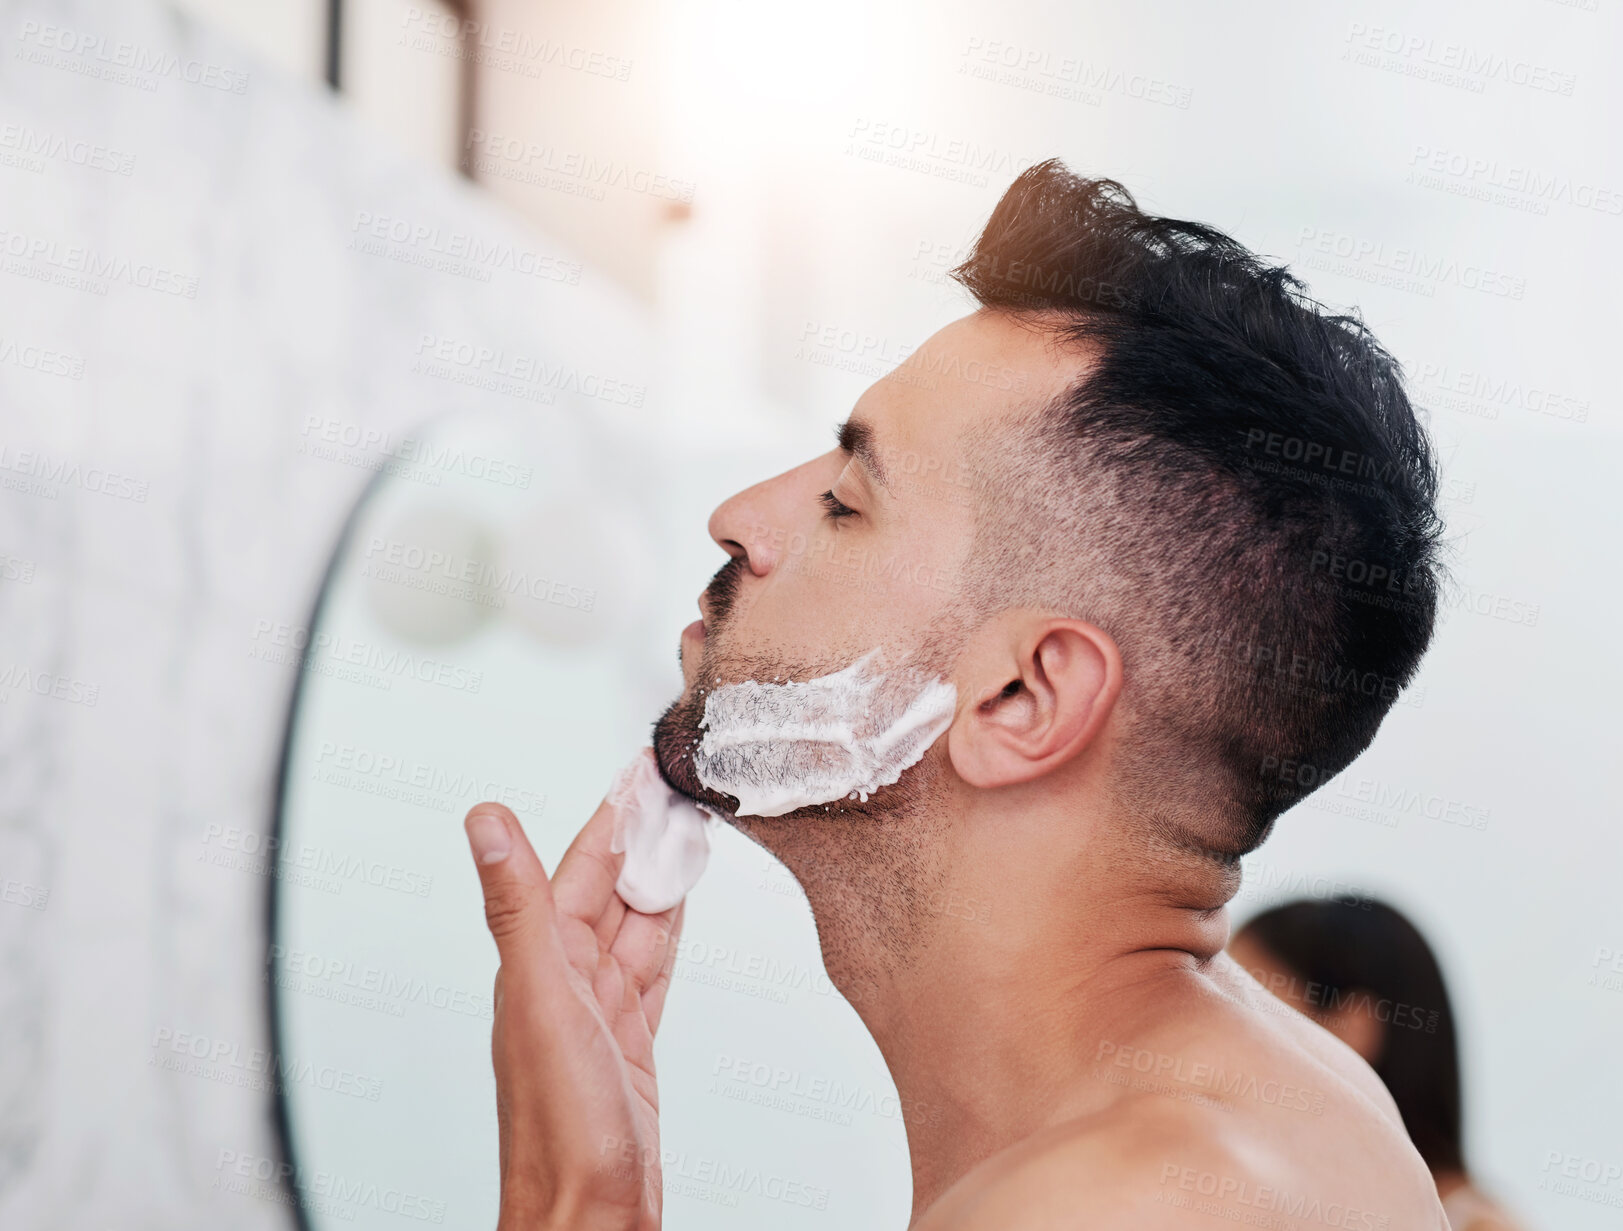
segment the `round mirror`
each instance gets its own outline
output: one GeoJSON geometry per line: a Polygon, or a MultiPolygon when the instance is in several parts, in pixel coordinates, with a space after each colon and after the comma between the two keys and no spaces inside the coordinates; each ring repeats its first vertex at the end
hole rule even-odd
{"type": "MultiPolygon", "coordinates": [[[[758,448],[684,459],[681,444],[609,416],[546,411],[523,420],[461,419],[437,425],[375,481],[345,530],[311,627],[277,633],[303,664],[285,751],[268,973],[282,1074],[281,1112],[293,1187],[308,1227],[401,1227],[402,1219],[471,1228],[496,1225],[497,1141],[489,1048],[496,960],[460,821],[471,804],[493,798],[513,808],[550,869],[681,686],[675,647],[698,594],[723,559],[703,528],[719,499],[795,461],[795,450],[758,448]]],[[[824,974],[806,901],[784,868],[727,828],[689,905],[669,1006],[657,1042],[668,1228],[875,1227],[904,1224],[910,1203],[905,1136],[895,1093],[876,1047],[824,974]]]]}

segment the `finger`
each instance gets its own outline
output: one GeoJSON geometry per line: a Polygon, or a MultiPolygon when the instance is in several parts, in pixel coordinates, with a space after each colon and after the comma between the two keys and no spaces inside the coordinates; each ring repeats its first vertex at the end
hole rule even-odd
{"type": "Polygon", "coordinates": [[[642,994],[642,1010],[651,1035],[657,1032],[673,975],[674,967],[678,955],[679,941],[685,910],[685,901],[676,907],[672,914],[668,943],[661,966],[642,994]]]}
{"type": "Polygon", "coordinates": [[[615,807],[606,797],[572,842],[560,861],[553,880],[554,899],[560,913],[585,922],[592,927],[604,948],[611,943],[627,908],[614,890],[624,861],[624,853],[612,851],[616,814],[615,807]]]}
{"type": "Polygon", "coordinates": [[[544,869],[512,811],[498,803],[475,804],[466,817],[465,827],[483,891],[487,924],[496,943],[503,969],[509,972],[503,984],[556,975],[563,971],[564,954],[557,933],[552,893],[544,869]]]}
{"type": "Polygon", "coordinates": [[[667,953],[674,945],[672,923],[676,908],[657,915],[646,915],[628,910],[610,949],[611,954],[626,973],[628,981],[639,996],[648,988],[666,961],[667,953]]]}
{"type": "Polygon", "coordinates": [[[594,931],[598,945],[606,949],[611,945],[620,928],[625,917],[632,912],[616,892],[612,896],[594,926],[594,931]]]}
{"type": "Polygon", "coordinates": [[[593,992],[602,1010],[606,1021],[611,1022],[615,1021],[627,993],[627,985],[624,971],[606,953],[602,953],[593,980],[593,992]]]}

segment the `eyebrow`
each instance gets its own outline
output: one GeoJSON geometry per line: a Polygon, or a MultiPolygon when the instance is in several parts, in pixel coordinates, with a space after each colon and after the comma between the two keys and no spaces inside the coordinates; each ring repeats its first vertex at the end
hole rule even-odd
{"type": "Polygon", "coordinates": [[[890,489],[885,469],[878,455],[872,426],[853,417],[838,426],[836,434],[839,448],[860,462],[873,478],[889,493],[890,489]]]}

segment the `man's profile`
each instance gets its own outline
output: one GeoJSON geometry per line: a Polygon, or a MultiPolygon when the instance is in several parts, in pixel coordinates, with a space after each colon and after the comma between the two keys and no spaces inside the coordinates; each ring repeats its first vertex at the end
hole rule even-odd
{"type": "MultiPolygon", "coordinates": [[[[663,778],[776,854],[806,889],[828,973],[873,1034],[896,1082],[908,1135],[918,1231],[982,1228],[1332,1227],[1359,1230],[1446,1227],[1430,1178],[1383,1086],[1352,1050],[1301,1016],[1284,1010],[1224,953],[1241,856],[1260,844],[1279,815],[1363,751],[1430,642],[1439,589],[1436,467],[1395,363],[1355,318],[1326,313],[1290,276],[1209,227],[1144,214],[1118,183],[1080,178],[1052,160],[1018,177],[956,275],[979,307],[941,330],[859,399],[831,451],[726,500],[708,528],[727,555],[681,644],[685,691],[655,725],[654,750],[663,778]],[[740,801],[707,786],[694,765],[708,697],[718,686],[830,676],[874,652],[957,689],[950,726],[892,786],[771,816],[731,816],[740,801]],[[857,587],[841,561],[871,554],[907,563],[857,587]],[[990,918],[943,908],[953,901],[993,902],[990,918]]],[[[494,1046],[502,1134],[503,1226],[658,1226],[660,1157],[652,1037],[664,1008],[682,909],[642,916],[617,899],[608,804],[589,821],[549,881],[507,810],[479,804],[468,824],[502,961],[494,1046]]]]}

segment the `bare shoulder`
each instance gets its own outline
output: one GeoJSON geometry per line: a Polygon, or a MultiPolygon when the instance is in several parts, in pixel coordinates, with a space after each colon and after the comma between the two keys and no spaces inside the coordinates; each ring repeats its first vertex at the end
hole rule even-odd
{"type": "Polygon", "coordinates": [[[1096,1110],[1045,1130],[991,1157],[959,1179],[917,1224],[916,1231],[1048,1231],[1063,1228],[1151,1231],[1212,1227],[1214,1218],[1248,1226],[1332,1226],[1347,1231],[1447,1228],[1429,1173],[1409,1142],[1391,1098],[1362,1060],[1321,1028],[1271,997],[1231,962],[1181,1001],[1179,1013],[1147,1032],[1101,1041],[1081,1079],[1106,1100],[1096,1110]]]}
{"type": "Polygon", "coordinates": [[[1241,1209],[1258,1192],[1253,1176],[1274,1171],[1283,1160],[1266,1157],[1251,1148],[1233,1149],[1203,1114],[1145,1101],[1128,1101],[1111,1109],[1046,1132],[982,1164],[941,1197],[914,1231],[1057,1231],[1062,1228],[1134,1231],[1158,1231],[1209,1226],[1223,1203],[1241,1209]]]}
{"type": "Polygon", "coordinates": [[[914,1228],[920,1231],[1209,1231],[1216,1220],[1248,1227],[1331,1226],[1344,1231],[1447,1230],[1424,1173],[1417,1184],[1381,1180],[1381,1160],[1349,1158],[1327,1135],[1320,1154],[1300,1142],[1257,1131],[1218,1108],[1195,1108],[1154,1100],[1132,1100],[1030,1139],[979,1166],[948,1191],[914,1228]]]}
{"type": "Polygon", "coordinates": [[[1212,989],[1233,1004],[1235,1013],[1217,1015],[1226,1019],[1237,1047],[1243,1051],[1268,1055],[1281,1067],[1296,1070],[1320,1070],[1401,1131],[1401,1117],[1391,1096],[1369,1065],[1343,1042],[1268,992],[1240,965],[1223,953],[1214,963],[1209,975],[1212,989]]]}

